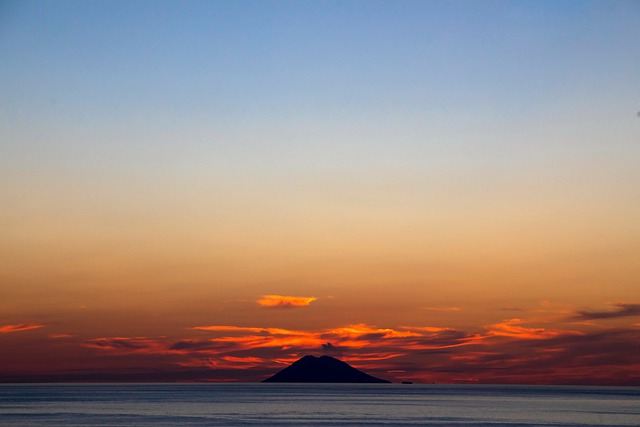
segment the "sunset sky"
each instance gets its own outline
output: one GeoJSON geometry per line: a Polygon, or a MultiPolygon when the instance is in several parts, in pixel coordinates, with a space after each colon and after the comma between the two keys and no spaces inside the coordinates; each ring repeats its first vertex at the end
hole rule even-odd
{"type": "Polygon", "coordinates": [[[611,384],[640,385],[640,1],[54,1],[0,1],[0,381],[260,381],[306,354],[330,354],[383,379],[446,383],[611,384]]]}

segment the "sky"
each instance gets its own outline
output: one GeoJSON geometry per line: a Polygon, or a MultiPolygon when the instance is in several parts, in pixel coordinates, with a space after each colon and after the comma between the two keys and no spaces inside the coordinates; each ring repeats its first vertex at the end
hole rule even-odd
{"type": "Polygon", "coordinates": [[[398,382],[640,385],[640,3],[636,1],[68,1],[0,1],[0,382],[47,381],[261,381],[306,354],[335,356],[375,376],[398,382]]]}

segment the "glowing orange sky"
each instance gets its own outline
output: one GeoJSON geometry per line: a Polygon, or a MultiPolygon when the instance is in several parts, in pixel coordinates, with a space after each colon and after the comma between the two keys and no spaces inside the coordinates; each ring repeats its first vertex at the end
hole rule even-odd
{"type": "MultiPolygon", "coordinates": [[[[640,363],[637,357],[640,335],[639,325],[628,321],[640,313],[639,304],[619,304],[602,311],[570,311],[546,303],[534,309],[502,309],[503,313],[515,314],[519,316],[470,330],[424,325],[381,327],[361,323],[325,328],[310,329],[228,325],[195,325],[172,331],[171,335],[138,336],[134,335],[90,336],[86,326],[34,325],[3,325],[0,330],[8,335],[1,353],[4,369],[0,377],[4,381],[115,381],[120,380],[159,381],[258,381],[306,354],[328,354],[345,360],[357,367],[395,381],[560,384],[638,384],[640,363]],[[68,333],[53,332],[65,329],[68,333]]],[[[280,306],[282,311],[293,314],[289,307],[280,306]]],[[[167,330],[160,322],[158,330],[167,330]]],[[[310,310],[306,307],[294,310],[310,310]]]]}

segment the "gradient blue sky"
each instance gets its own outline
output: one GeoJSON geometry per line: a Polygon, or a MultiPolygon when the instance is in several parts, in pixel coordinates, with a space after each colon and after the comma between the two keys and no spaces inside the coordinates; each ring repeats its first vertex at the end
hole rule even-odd
{"type": "MultiPolygon", "coordinates": [[[[72,339],[62,352],[115,337],[171,337],[182,341],[195,327],[229,325],[246,328],[297,328],[343,334],[345,325],[359,325],[359,329],[418,327],[495,332],[495,325],[530,338],[534,327],[588,334],[580,328],[618,328],[637,335],[640,259],[640,3],[636,1],[186,1],[2,1],[0,5],[0,326],[10,336],[41,334],[72,339]],[[312,302],[288,311],[266,309],[258,303],[266,294],[312,302]],[[593,319],[588,327],[576,312],[618,313],[593,319]]],[[[0,353],[9,372],[29,374],[30,364],[0,353]]],[[[304,350],[275,346],[265,360],[291,359],[304,350]]],[[[408,352],[384,369],[420,366],[408,352]]],[[[44,350],[25,338],[12,346],[32,345],[34,354],[44,350]]],[[[258,357],[243,347],[243,357],[258,357]]]]}

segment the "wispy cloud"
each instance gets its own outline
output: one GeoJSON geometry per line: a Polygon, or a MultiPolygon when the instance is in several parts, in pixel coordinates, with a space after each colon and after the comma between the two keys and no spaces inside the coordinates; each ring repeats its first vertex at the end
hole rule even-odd
{"type": "Polygon", "coordinates": [[[279,328],[242,327],[238,326],[220,325],[197,326],[189,329],[210,332],[214,336],[209,339],[192,338],[173,341],[143,337],[103,337],[85,341],[85,346],[112,352],[121,353],[157,352],[161,353],[170,352],[193,355],[198,354],[225,357],[241,352],[268,350],[273,354],[280,351],[287,351],[295,355],[301,355],[311,352],[320,352],[329,348],[342,350],[349,349],[352,355],[368,352],[371,359],[387,359],[390,354],[401,355],[411,349],[438,348],[464,344],[469,336],[448,329],[424,327],[412,328],[408,327],[396,329],[390,328],[379,328],[364,324],[356,324],[315,331],[294,330],[279,328]],[[373,354],[371,350],[377,347],[383,348],[381,353],[373,354]]]}
{"type": "Polygon", "coordinates": [[[309,306],[312,302],[318,299],[315,297],[288,296],[276,295],[265,295],[257,301],[258,304],[264,307],[272,308],[287,309],[309,306]]]}
{"type": "Polygon", "coordinates": [[[37,329],[44,327],[46,325],[40,324],[12,324],[8,325],[0,326],[0,333],[11,333],[37,329]]]}
{"type": "Polygon", "coordinates": [[[610,311],[579,311],[571,318],[574,320],[592,320],[609,319],[627,317],[636,316],[640,316],[640,304],[618,303],[613,305],[617,309],[610,311]]]}
{"type": "Polygon", "coordinates": [[[502,336],[527,339],[542,339],[574,334],[579,334],[579,331],[572,331],[552,329],[537,327],[530,327],[522,326],[523,320],[516,318],[514,319],[510,319],[497,324],[490,325],[488,328],[488,334],[495,336],[502,336]]]}
{"type": "Polygon", "coordinates": [[[263,332],[268,330],[268,328],[247,327],[226,325],[213,325],[209,326],[197,326],[192,328],[192,329],[218,332],[249,332],[258,333],[263,332]]]}
{"type": "Polygon", "coordinates": [[[72,338],[73,336],[72,334],[64,333],[61,333],[57,334],[50,334],[49,333],[48,338],[55,339],[61,339],[72,338]]]}
{"type": "Polygon", "coordinates": [[[89,340],[82,343],[83,346],[112,352],[120,354],[142,353],[153,354],[160,354],[170,352],[166,340],[161,338],[135,337],[102,337],[89,340]]]}
{"type": "Polygon", "coordinates": [[[122,357],[139,358],[152,357],[183,368],[200,368],[223,373],[228,380],[231,371],[238,380],[255,381],[306,354],[333,354],[359,368],[380,376],[401,380],[453,382],[568,384],[640,384],[640,361],[636,358],[639,351],[640,331],[635,327],[628,329],[590,329],[583,325],[577,330],[536,318],[530,319],[512,318],[471,331],[428,326],[379,327],[362,323],[315,330],[304,330],[226,325],[207,325],[188,328],[191,334],[181,339],[138,337],[106,337],[85,341],[83,346],[122,357]]]}
{"type": "Polygon", "coordinates": [[[450,311],[460,311],[463,309],[460,307],[453,306],[450,306],[446,307],[425,307],[422,309],[429,311],[447,312],[450,311]]]}

